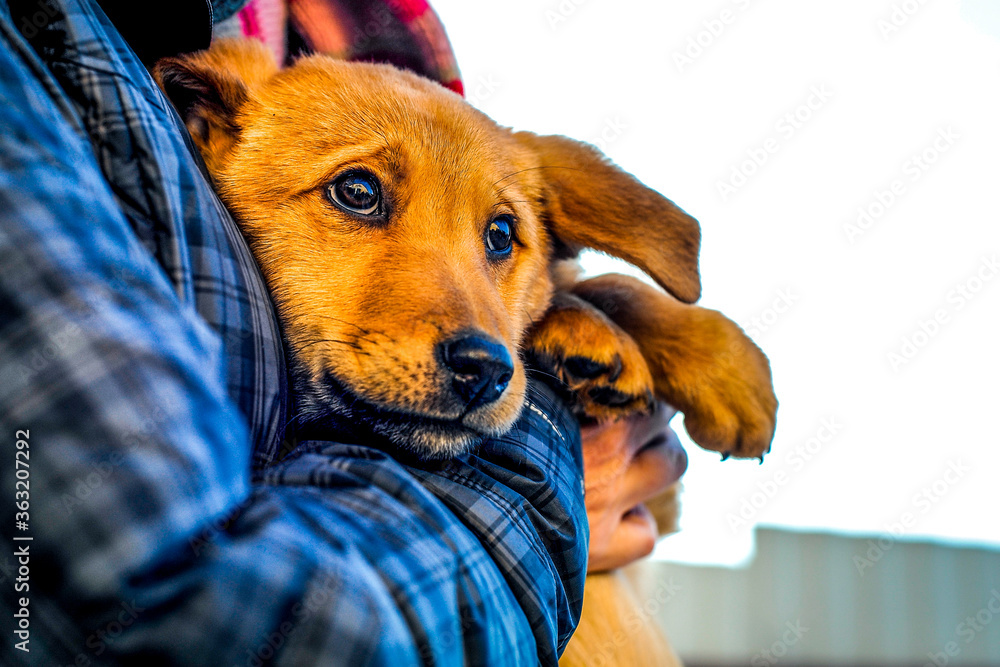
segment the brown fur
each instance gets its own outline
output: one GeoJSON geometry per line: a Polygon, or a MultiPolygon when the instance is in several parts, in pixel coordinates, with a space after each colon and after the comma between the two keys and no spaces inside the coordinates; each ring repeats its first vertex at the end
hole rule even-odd
{"type": "MultiPolygon", "coordinates": [[[[703,384],[693,375],[708,367],[702,355],[736,335],[711,315],[695,316],[672,305],[698,299],[698,224],[675,205],[614,166],[591,147],[560,137],[544,137],[502,128],[439,85],[391,66],[340,62],[324,56],[309,56],[280,72],[264,46],[251,41],[219,41],[208,51],[158,63],[153,74],[182,115],[223,199],[247,237],[277,306],[289,347],[298,426],[316,429],[362,426],[427,458],[460,454],[481,437],[507,431],[521,410],[527,380],[520,353],[532,348],[528,335],[537,337],[540,357],[558,348],[557,364],[576,355],[622,370],[603,374],[604,395],[646,402],[654,386],[627,333],[647,335],[641,316],[619,321],[613,312],[600,313],[569,294],[559,298],[575,304],[566,317],[599,321],[590,337],[580,338],[555,308],[545,320],[560,276],[557,260],[588,246],[634,262],[676,298],[654,291],[664,301],[653,309],[663,317],[685,316],[652,344],[666,343],[664,367],[684,368],[690,359],[693,370],[671,384],[654,387],[670,402],[679,397],[698,419],[722,418],[722,429],[704,428],[706,446],[723,449],[733,442],[736,455],[756,455],[764,451],[753,414],[753,437],[744,437],[729,417],[745,418],[739,406],[703,407],[696,396],[703,384]],[[465,330],[480,332],[509,349],[514,368],[507,388],[496,401],[466,411],[453,398],[435,346],[465,330]],[[362,167],[380,180],[387,213],[377,224],[339,209],[324,194],[338,174],[362,167]],[[502,261],[487,258],[483,245],[486,227],[500,214],[513,216],[515,241],[510,257],[502,261]]],[[[747,399],[746,392],[730,392],[721,371],[711,376],[709,402],[747,399]]],[[[761,372],[759,351],[756,363],[745,369],[731,363],[724,369],[754,376],[749,385],[770,392],[769,374],[761,372]]],[[[625,407],[612,402],[600,417],[625,407]]],[[[751,402],[749,412],[768,409],[751,402]]]]}
{"type": "Polygon", "coordinates": [[[670,645],[655,616],[647,610],[649,599],[656,600],[649,592],[637,591],[622,570],[587,575],[584,591],[583,608],[580,623],[559,661],[559,667],[681,667],[681,662],[670,645]]]}
{"type": "MultiPolygon", "coordinates": [[[[685,427],[692,439],[703,447],[738,457],[760,457],[769,450],[774,431],[777,402],[772,389],[770,368],[765,356],[737,325],[717,311],[683,303],[637,279],[622,275],[608,274],[575,283],[571,288],[572,294],[591,305],[614,323],[616,333],[637,344],[640,353],[636,362],[648,364],[655,395],[675,407],[685,415],[685,427]]],[[[590,320],[592,327],[602,326],[595,314],[590,320]]]]}

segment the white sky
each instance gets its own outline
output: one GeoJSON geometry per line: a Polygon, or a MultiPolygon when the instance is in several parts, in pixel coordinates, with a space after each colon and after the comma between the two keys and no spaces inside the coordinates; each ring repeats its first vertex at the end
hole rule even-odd
{"type": "MultiPolygon", "coordinates": [[[[1000,279],[983,259],[1000,258],[1000,4],[993,0],[849,0],[833,3],[769,0],[641,2],[630,0],[517,0],[501,3],[438,0],[433,3],[450,34],[471,101],[503,125],[598,142],[617,163],[682,206],[702,223],[703,305],[721,310],[749,330],[771,360],[781,407],[773,451],[764,464],[727,461],[690,445],[682,533],[665,541],[657,552],[665,558],[704,563],[738,563],[752,552],[752,525],[763,523],[801,529],[862,533],[880,531],[908,517],[903,535],[999,545],[1000,436],[995,426],[1000,409],[1000,279]],[[894,368],[889,357],[937,313],[943,322],[907,362],[894,368]],[[770,149],[766,162],[724,199],[719,188],[749,156],[770,149]],[[890,206],[851,240],[844,226],[856,222],[859,207],[878,209],[878,195],[890,206]],[[730,526],[744,502],[758,504],[746,526],[730,526]],[[686,64],[676,60],[699,36],[704,46],[686,64]],[[794,453],[820,435],[808,462],[794,453]],[[780,313],[769,310],[783,294],[791,304],[780,313]],[[936,484],[935,503],[915,496],[936,484]],[[770,497],[754,494],[780,478],[770,497]],[[933,164],[918,165],[911,159],[926,152],[933,164]],[[969,300],[954,289],[980,289],[969,300]],[[822,427],[825,419],[835,424],[832,439],[822,427]],[[802,121],[781,120],[797,110],[802,121]],[[963,473],[947,473],[954,462],[963,473]]],[[[594,272],[620,269],[595,256],[586,265],[594,272]]]]}

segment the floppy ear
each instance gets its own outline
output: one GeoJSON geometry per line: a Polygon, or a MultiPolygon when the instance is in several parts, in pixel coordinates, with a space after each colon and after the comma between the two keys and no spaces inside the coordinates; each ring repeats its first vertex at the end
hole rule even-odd
{"type": "Polygon", "coordinates": [[[270,50],[257,40],[225,39],[215,43],[207,50],[184,56],[160,59],[155,65],[152,72],[155,80],[179,113],[201,153],[211,173],[215,174],[226,154],[239,138],[238,112],[248,99],[250,90],[272,76],[278,69],[270,50]]]}
{"type": "Polygon", "coordinates": [[[519,143],[531,149],[541,163],[546,221],[551,232],[574,251],[586,247],[606,252],[634,264],[650,275],[665,289],[681,301],[692,303],[698,300],[701,289],[698,265],[700,230],[698,223],[673,203],[616,166],[592,146],[560,136],[539,136],[525,131],[514,134],[519,143]]]}

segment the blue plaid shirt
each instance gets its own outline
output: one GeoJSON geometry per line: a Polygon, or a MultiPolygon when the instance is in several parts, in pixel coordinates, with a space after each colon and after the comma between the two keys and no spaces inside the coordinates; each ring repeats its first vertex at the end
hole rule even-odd
{"type": "Polygon", "coordinates": [[[587,546],[578,428],[567,411],[546,388],[532,385],[523,417],[509,435],[487,442],[473,455],[422,465],[367,446],[312,441],[299,444],[279,462],[287,400],[281,341],[270,300],[240,234],[203,175],[183,127],[146,72],[93,0],[0,1],[0,502],[4,544],[0,551],[1,663],[46,665],[161,664],[204,665],[554,665],[579,616],[587,546]],[[16,632],[24,597],[28,599],[27,645],[16,632]],[[31,458],[15,463],[16,440],[31,458]],[[27,469],[30,488],[14,485],[27,469]]]}

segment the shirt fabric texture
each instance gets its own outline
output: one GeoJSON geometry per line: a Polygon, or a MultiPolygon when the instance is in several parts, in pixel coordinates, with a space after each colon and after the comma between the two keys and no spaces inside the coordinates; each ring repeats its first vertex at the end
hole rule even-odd
{"type": "Polygon", "coordinates": [[[290,456],[278,462],[288,401],[282,346],[276,317],[260,275],[230,215],[215,196],[180,120],[105,15],[92,0],[0,1],[0,432],[4,550],[0,559],[0,592],[5,620],[0,663],[48,665],[161,664],[196,665],[554,665],[579,617],[586,566],[587,533],[578,426],[548,388],[532,383],[523,415],[509,435],[487,441],[471,454],[442,462],[413,462],[362,444],[299,442],[290,456]],[[30,432],[30,520],[22,530],[14,520],[14,441],[18,430],[30,432]],[[30,654],[16,649],[13,614],[22,596],[30,599],[30,654]],[[15,592],[19,563],[12,551],[26,543],[30,551],[30,589],[15,592]]]}

